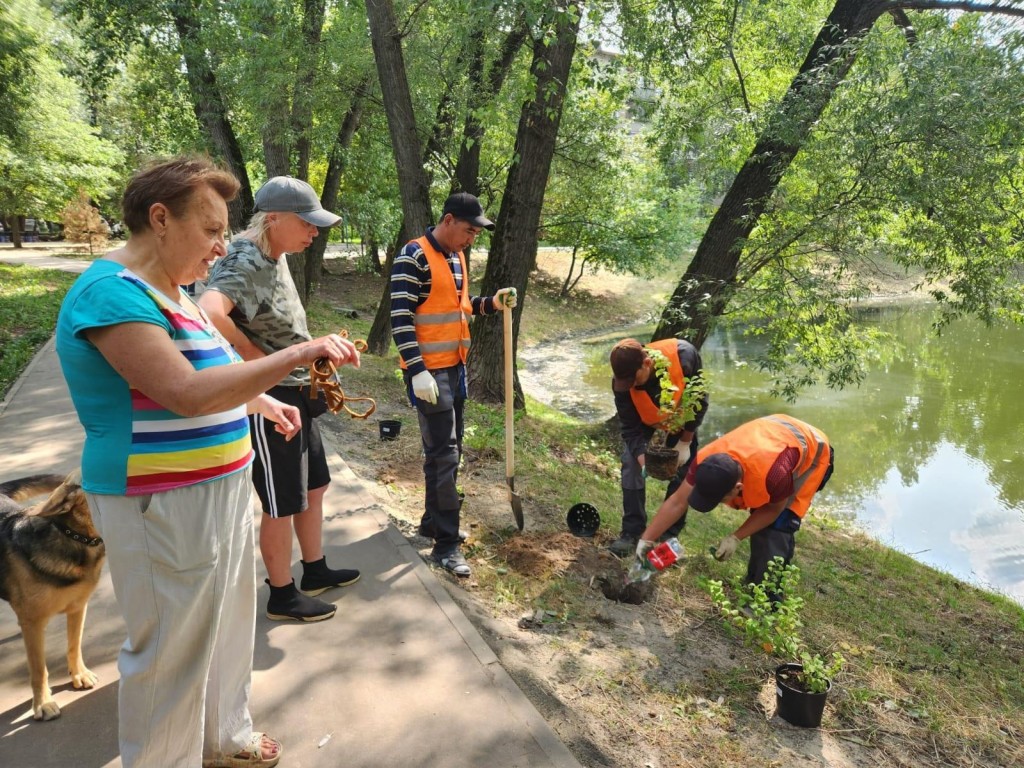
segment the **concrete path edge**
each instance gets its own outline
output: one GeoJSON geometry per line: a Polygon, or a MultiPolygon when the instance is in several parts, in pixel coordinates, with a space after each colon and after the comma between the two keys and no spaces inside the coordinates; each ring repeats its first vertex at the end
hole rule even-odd
{"type": "MultiPolygon", "coordinates": [[[[554,764],[566,768],[581,768],[578,760],[558,737],[533,704],[500,663],[496,655],[419,554],[393,524],[382,506],[360,489],[365,503],[364,510],[370,514],[386,532],[388,538],[411,566],[415,574],[492,679],[502,698],[529,731],[532,737],[554,764]]],[[[324,436],[332,477],[360,487],[362,482],[340,458],[336,447],[324,436]]]]}

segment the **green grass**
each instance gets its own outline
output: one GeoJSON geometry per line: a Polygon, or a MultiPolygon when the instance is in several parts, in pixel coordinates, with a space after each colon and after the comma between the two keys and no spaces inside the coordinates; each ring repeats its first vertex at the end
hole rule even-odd
{"type": "Polygon", "coordinates": [[[43,270],[25,266],[0,264],[0,398],[2,398],[39,349],[52,335],[62,300],[77,275],[54,270],[43,270]]]}

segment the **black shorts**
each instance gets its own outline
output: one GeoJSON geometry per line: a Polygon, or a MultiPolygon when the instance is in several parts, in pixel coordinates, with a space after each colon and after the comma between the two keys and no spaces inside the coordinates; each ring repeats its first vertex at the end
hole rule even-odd
{"type": "Polygon", "coordinates": [[[309,387],[296,387],[276,386],[266,393],[272,397],[299,409],[302,421],[301,432],[289,442],[275,430],[275,424],[261,415],[249,415],[251,435],[255,456],[253,467],[253,482],[264,512],[272,517],[285,517],[304,511],[308,506],[307,492],[326,486],[330,481],[329,470],[318,426],[313,415],[321,412],[318,401],[309,401],[309,387]]]}

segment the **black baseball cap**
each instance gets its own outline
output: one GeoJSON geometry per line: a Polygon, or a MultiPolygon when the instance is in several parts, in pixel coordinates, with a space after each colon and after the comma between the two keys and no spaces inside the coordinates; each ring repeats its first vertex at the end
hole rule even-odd
{"type": "Polygon", "coordinates": [[[716,453],[708,456],[695,468],[695,486],[688,499],[688,506],[700,512],[708,512],[715,508],[742,478],[742,469],[738,461],[726,453],[716,453]]]}
{"type": "Polygon", "coordinates": [[[477,227],[493,231],[495,227],[494,222],[484,216],[483,208],[477,197],[467,192],[458,192],[449,196],[444,205],[442,213],[442,220],[446,214],[450,214],[457,219],[466,221],[477,227]]]}

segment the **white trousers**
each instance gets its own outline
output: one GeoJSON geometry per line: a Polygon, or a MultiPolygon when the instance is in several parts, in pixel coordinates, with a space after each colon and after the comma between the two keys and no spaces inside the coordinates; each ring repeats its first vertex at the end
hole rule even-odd
{"type": "Polygon", "coordinates": [[[104,539],[115,595],[127,627],[127,638],[119,654],[119,741],[123,768],[200,767],[202,759],[238,752],[250,742],[252,730],[249,702],[255,626],[256,596],[251,473],[248,469],[220,480],[147,496],[131,497],[88,494],[96,525],[104,539]]]}

